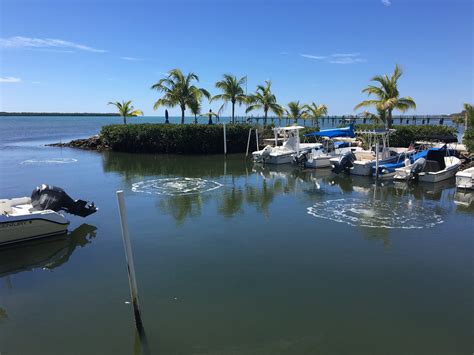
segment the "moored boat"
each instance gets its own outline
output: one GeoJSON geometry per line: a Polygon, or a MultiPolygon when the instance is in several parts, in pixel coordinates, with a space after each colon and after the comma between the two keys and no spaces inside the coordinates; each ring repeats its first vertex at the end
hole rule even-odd
{"type": "Polygon", "coordinates": [[[456,176],[456,187],[462,189],[474,189],[474,167],[473,167],[460,171],[458,171],[455,176],[456,176]]]}
{"type": "Polygon", "coordinates": [[[41,185],[35,189],[30,197],[24,197],[0,200],[0,244],[5,244],[61,234],[66,232],[69,222],[59,211],[63,211],[72,214],[84,217],[89,215],[97,211],[97,207],[92,203],[88,203],[82,200],[73,200],[61,189],[57,187],[45,185],[41,185]]]}
{"type": "Polygon", "coordinates": [[[298,154],[303,151],[308,151],[317,146],[318,143],[300,143],[299,131],[305,127],[300,126],[290,126],[284,127],[274,128],[275,142],[275,146],[267,145],[264,149],[252,152],[252,156],[254,163],[277,164],[288,164],[293,162],[293,155],[298,154]],[[278,147],[278,136],[282,136],[284,140],[282,145],[278,147]]]}

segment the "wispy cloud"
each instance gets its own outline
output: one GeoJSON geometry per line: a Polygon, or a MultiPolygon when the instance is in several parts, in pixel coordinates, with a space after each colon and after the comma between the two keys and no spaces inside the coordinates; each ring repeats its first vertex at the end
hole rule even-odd
{"type": "Polygon", "coordinates": [[[335,53],[326,56],[322,55],[300,54],[300,56],[305,58],[323,61],[328,63],[335,64],[351,64],[364,62],[367,60],[360,57],[360,53],[335,53]]]}
{"type": "Polygon", "coordinates": [[[140,61],[144,59],[140,58],[133,57],[124,56],[119,58],[127,61],[140,61]]]}
{"type": "Polygon", "coordinates": [[[391,5],[391,1],[389,0],[381,0],[381,1],[383,5],[388,7],[389,6],[391,5]]]}
{"type": "Polygon", "coordinates": [[[22,81],[20,78],[14,77],[1,77],[0,79],[0,83],[18,83],[22,81]]]}
{"type": "Polygon", "coordinates": [[[89,52],[102,53],[107,52],[106,50],[98,49],[85,45],[69,41],[64,40],[47,38],[43,39],[39,38],[33,38],[18,36],[7,38],[0,38],[0,48],[35,48],[42,49],[46,48],[63,49],[69,49],[85,51],[89,52]]]}
{"type": "Polygon", "coordinates": [[[282,51],[278,54],[284,55],[288,55],[290,53],[286,51],[282,51]]]}
{"type": "Polygon", "coordinates": [[[325,56],[314,55],[308,54],[300,54],[301,57],[312,59],[321,60],[328,58],[325,56]]]}

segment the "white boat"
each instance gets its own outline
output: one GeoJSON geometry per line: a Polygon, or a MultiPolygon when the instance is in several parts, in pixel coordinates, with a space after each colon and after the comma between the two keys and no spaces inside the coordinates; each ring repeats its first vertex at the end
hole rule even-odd
{"type": "Polygon", "coordinates": [[[290,126],[286,127],[274,128],[275,142],[275,146],[267,145],[264,149],[252,152],[252,156],[254,163],[277,164],[288,164],[293,162],[293,155],[298,154],[304,150],[309,150],[318,145],[318,143],[300,143],[299,131],[305,127],[300,126],[290,126]],[[284,141],[282,145],[278,147],[278,137],[283,136],[284,141]]]}
{"type": "Polygon", "coordinates": [[[364,150],[356,143],[360,143],[354,139],[355,136],[353,124],[352,124],[345,128],[327,129],[311,133],[304,135],[307,137],[319,137],[319,139],[325,139],[324,144],[320,143],[309,151],[294,157],[297,163],[303,163],[306,168],[323,168],[332,167],[331,159],[336,159],[348,152],[354,152],[364,150]],[[343,141],[334,142],[336,138],[343,141]]]}
{"type": "Polygon", "coordinates": [[[430,149],[425,158],[419,158],[413,163],[400,168],[395,169],[396,173],[394,177],[395,180],[403,180],[407,181],[413,179],[417,179],[422,182],[436,183],[450,178],[455,176],[461,165],[460,159],[454,156],[448,156],[449,150],[442,148],[440,149],[430,149]]]}
{"type": "Polygon", "coordinates": [[[455,176],[456,176],[456,187],[462,189],[474,189],[474,167],[472,167],[462,171],[458,171],[455,176]]]}
{"type": "Polygon", "coordinates": [[[56,187],[45,185],[41,185],[34,190],[31,197],[24,197],[0,200],[0,244],[5,244],[62,234],[66,232],[70,222],[59,211],[63,211],[84,217],[98,210],[93,203],[89,205],[86,201],[78,200],[74,201],[61,189],[56,187]]]}
{"type": "Polygon", "coordinates": [[[433,170],[423,171],[418,174],[419,181],[426,182],[439,182],[450,178],[454,176],[458,171],[461,165],[461,162],[459,158],[452,156],[446,156],[443,158],[444,164],[439,164],[439,168],[435,167],[433,170]]]}

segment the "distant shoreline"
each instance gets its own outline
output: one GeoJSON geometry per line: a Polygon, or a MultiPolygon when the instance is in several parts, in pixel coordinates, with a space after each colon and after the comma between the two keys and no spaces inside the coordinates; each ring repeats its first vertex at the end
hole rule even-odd
{"type": "Polygon", "coordinates": [[[119,115],[120,114],[114,113],[71,113],[51,112],[0,112],[0,116],[103,116],[118,117],[119,115]]]}

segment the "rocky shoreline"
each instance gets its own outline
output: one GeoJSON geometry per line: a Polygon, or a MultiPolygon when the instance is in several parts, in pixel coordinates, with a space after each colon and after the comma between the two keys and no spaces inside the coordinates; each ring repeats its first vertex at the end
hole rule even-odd
{"type": "Polygon", "coordinates": [[[64,143],[57,143],[47,144],[47,146],[60,147],[67,147],[86,150],[95,150],[100,151],[111,150],[111,147],[98,135],[89,138],[72,140],[72,141],[64,143]]]}

